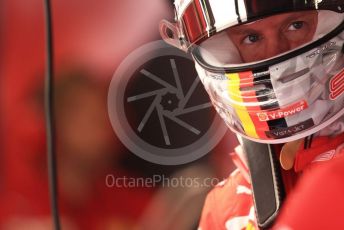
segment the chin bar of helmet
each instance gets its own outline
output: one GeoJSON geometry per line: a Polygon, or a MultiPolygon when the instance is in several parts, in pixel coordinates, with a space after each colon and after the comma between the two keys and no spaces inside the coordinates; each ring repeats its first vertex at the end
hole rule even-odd
{"type": "Polygon", "coordinates": [[[243,138],[241,140],[246,157],[250,174],[251,183],[253,194],[254,204],[257,222],[260,229],[268,229],[274,222],[280,210],[285,194],[279,163],[276,158],[276,153],[273,145],[257,143],[243,138]]]}

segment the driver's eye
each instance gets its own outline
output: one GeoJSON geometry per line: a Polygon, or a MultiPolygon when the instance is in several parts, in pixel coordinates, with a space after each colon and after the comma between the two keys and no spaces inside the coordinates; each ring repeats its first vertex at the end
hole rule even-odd
{"type": "Polygon", "coordinates": [[[294,21],[296,22],[292,22],[288,28],[288,30],[298,30],[302,28],[304,24],[304,22],[302,21],[294,21]]]}
{"type": "Polygon", "coordinates": [[[251,44],[257,42],[260,38],[261,37],[257,34],[251,34],[247,36],[246,36],[243,41],[243,43],[247,44],[251,44]]]}

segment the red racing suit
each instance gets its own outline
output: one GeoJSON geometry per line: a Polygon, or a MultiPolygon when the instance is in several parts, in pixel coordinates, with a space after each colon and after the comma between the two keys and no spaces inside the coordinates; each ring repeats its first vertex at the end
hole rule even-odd
{"type": "MultiPolygon", "coordinates": [[[[282,215],[278,218],[277,225],[272,229],[282,229],[286,230],[297,229],[310,229],[308,222],[314,220],[315,215],[319,215],[319,220],[325,218],[320,218],[321,213],[328,212],[323,209],[316,208],[318,194],[313,190],[318,186],[320,190],[326,190],[320,194],[327,198],[320,201],[321,207],[331,209],[331,206],[324,204],[336,203],[336,199],[332,197],[332,203],[325,200],[332,196],[329,193],[338,181],[338,177],[342,177],[341,183],[344,184],[344,169],[343,165],[344,161],[344,134],[340,134],[334,138],[326,137],[318,137],[313,140],[311,149],[303,149],[303,144],[301,144],[296,156],[293,169],[287,171],[282,169],[282,177],[286,188],[287,200],[282,209],[282,215]],[[324,169],[319,169],[335,163],[337,167],[341,169],[334,172],[332,170],[329,174],[336,174],[334,181],[329,180],[329,178],[322,176],[324,169]],[[318,181],[327,181],[331,190],[329,191],[318,181]],[[306,211],[308,219],[303,218],[306,211]],[[312,190],[314,195],[309,196],[312,190]],[[313,216],[308,213],[316,213],[313,216]],[[342,164],[337,163],[339,161],[343,162],[342,164]],[[309,189],[311,184],[313,189],[309,189]]],[[[227,179],[219,183],[207,196],[203,210],[198,230],[220,230],[224,229],[235,230],[251,230],[258,229],[256,221],[248,170],[244,160],[241,148],[237,147],[231,155],[237,168],[227,179]]],[[[344,207],[341,207],[342,212],[337,214],[338,221],[343,215],[344,211],[344,207]]],[[[338,190],[344,194],[344,185],[341,186],[338,190]]],[[[322,223],[327,226],[326,218],[322,223]]],[[[313,229],[330,229],[328,228],[310,228],[313,229]]],[[[335,211],[330,212],[335,216],[335,211]]],[[[339,195],[337,190],[336,195],[339,195]]]]}

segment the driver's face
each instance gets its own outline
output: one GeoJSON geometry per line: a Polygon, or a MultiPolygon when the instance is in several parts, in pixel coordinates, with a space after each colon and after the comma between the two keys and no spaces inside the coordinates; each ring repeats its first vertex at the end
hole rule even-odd
{"type": "Polygon", "coordinates": [[[317,25],[317,11],[305,11],[303,12],[299,12],[283,14],[269,17],[255,22],[233,27],[228,30],[228,35],[237,47],[244,62],[260,61],[261,60],[272,57],[279,54],[297,47],[311,41],[314,35],[317,25]]]}

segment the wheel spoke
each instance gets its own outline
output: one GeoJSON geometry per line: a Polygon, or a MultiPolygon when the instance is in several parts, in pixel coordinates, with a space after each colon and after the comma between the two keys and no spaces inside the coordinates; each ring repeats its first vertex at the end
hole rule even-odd
{"type": "Polygon", "coordinates": [[[163,116],[160,110],[161,109],[157,109],[159,120],[162,130],[164,138],[165,143],[166,145],[170,145],[171,144],[170,141],[166,126],[163,116]]]}
{"type": "Polygon", "coordinates": [[[173,92],[177,91],[177,89],[176,88],[165,81],[164,81],[160,78],[148,71],[144,69],[143,69],[139,72],[151,79],[155,81],[165,87],[169,90],[173,92]]]}
{"type": "Polygon", "coordinates": [[[188,91],[185,97],[181,100],[180,104],[180,108],[182,108],[183,109],[190,98],[195,89],[199,82],[200,81],[198,77],[196,77],[188,91]]]}
{"type": "Polygon", "coordinates": [[[186,129],[196,134],[197,135],[198,135],[202,132],[201,131],[188,124],[180,119],[176,117],[169,115],[171,114],[165,113],[164,112],[164,116],[168,117],[170,119],[186,129]]]}
{"type": "Polygon", "coordinates": [[[150,106],[145,115],[141,121],[139,125],[137,130],[140,132],[141,132],[150,116],[154,109],[155,106],[156,108],[158,101],[159,97],[156,97],[150,106]]]}
{"type": "Polygon", "coordinates": [[[189,113],[192,112],[200,110],[207,108],[212,107],[212,103],[211,102],[207,102],[209,103],[206,103],[199,105],[191,107],[178,111],[175,113],[172,114],[175,116],[176,116],[189,113]]]}
{"type": "Polygon", "coordinates": [[[162,94],[167,90],[165,89],[158,89],[160,90],[156,90],[152,91],[137,95],[133,96],[127,98],[127,102],[130,102],[138,100],[152,96],[158,94],[162,94]]]}
{"type": "Polygon", "coordinates": [[[183,89],[181,84],[179,75],[175,61],[175,59],[170,59],[171,67],[172,67],[173,75],[174,76],[178,91],[179,93],[180,91],[181,96],[184,97],[184,94],[183,89]]]}

